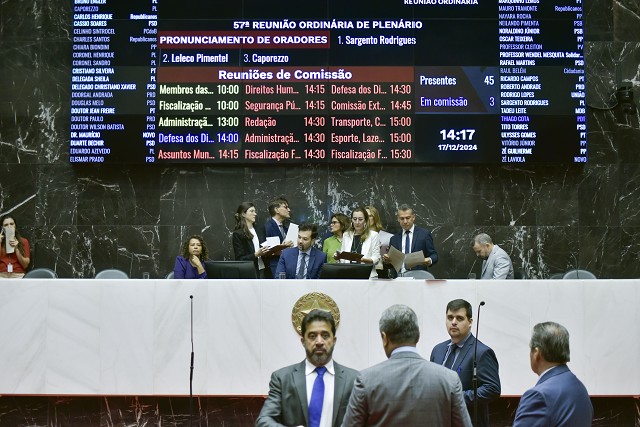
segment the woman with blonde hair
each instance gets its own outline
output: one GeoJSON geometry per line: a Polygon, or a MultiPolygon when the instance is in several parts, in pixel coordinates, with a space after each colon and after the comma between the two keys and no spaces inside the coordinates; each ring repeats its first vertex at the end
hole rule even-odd
{"type": "MultiPolygon", "coordinates": [[[[371,278],[376,278],[378,275],[375,267],[380,259],[380,245],[378,236],[378,232],[374,231],[369,228],[369,217],[365,207],[358,207],[351,212],[351,229],[344,233],[341,248],[341,252],[361,253],[363,256],[360,260],[361,263],[372,264],[371,278]]],[[[340,262],[347,263],[351,261],[341,259],[340,262]]]]}

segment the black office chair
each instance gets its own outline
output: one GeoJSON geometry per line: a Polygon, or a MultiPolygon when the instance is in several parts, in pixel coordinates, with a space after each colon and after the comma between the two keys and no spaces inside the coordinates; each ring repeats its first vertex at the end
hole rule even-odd
{"type": "Polygon", "coordinates": [[[563,279],[581,279],[596,280],[597,278],[594,274],[586,270],[576,269],[572,270],[570,270],[565,273],[562,278],[563,279]]]}
{"type": "Polygon", "coordinates": [[[128,275],[124,271],[117,269],[105,269],[96,274],[95,279],[129,279],[128,275]]]}
{"type": "Polygon", "coordinates": [[[522,280],[527,279],[527,278],[526,274],[524,270],[518,269],[520,270],[514,270],[514,279],[518,280],[522,280]]]}
{"type": "Polygon", "coordinates": [[[410,270],[405,272],[402,276],[403,277],[412,277],[415,279],[421,279],[430,280],[435,279],[434,275],[431,273],[427,271],[423,270],[410,270]]]}
{"type": "Polygon", "coordinates": [[[54,270],[47,268],[36,268],[29,271],[24,275],[24,278],[29,278],[50,279],[54,279],[58,278],[57,274],[54,270]]]}

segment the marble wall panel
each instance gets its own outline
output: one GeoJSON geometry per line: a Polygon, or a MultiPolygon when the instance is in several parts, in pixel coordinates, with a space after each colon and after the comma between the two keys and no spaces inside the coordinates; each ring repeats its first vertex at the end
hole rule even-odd
{"type": "Polygon", "coordinates": [[[598,165],[593,166],[589,165],[583,170],[583,174],[577,189],[578,197],[578,201],[580,208],[578,213],[579,223],[580,227],[591,226],[600,226],[619,227],[620,221],[618,206],[619,196],[620,169],[616,166],[598,165]]]}
{"type": "MultiPolygon", "coordinates": [[[[621,166],[622,174],[623,178],[620,187],[619,205],[620,221],[622,226],[640,226],[640,213],[637,201],[640,197],[640,165],[636,164],[626,165],[621,166]]],[[[640,143],[640,139],[637,141],[640,143]]]]}
{"type": "Polygon", "coordinates": [[[621,231],[621,255],[619,265],[624,267],[624,275],[631,278],[636,278],[640,277],[640,227],[623,227],[621,231]]]}
{"type": "Polygon", "coordinates": [[[614,0],[613,2],[614,36],[616,40],[631,41],[637,41],[640,37],[640,5],[635,0],[614,0]]]}
{"type": "Polygon", "coordinates": [[[590,248],[587,250],[582,250],[578,260],[580,268],[591,271],[599,278],[613,278],[620,277],[626,267],[620,263],[621,255],[621,227],[597,227],[580,227],[580,248],[590,248]]]}
{"type": "Polygon", "coordinates": [[[611,40],[613,36],[613,6],[611,0],[585,0],[583,3],[583,9],[585,21],[585,37],[587,41],[606,40],[611,40]]]}
{"type": "MultiPolygon", "coordinates": [[[[83,427],[165,425],[180,427],[195,425],[199,427],[252,427],[263,403],[263,397],[245,398],[195,397],[193,403],[194,421],[190,422],[190,403],[188,398],[135,396],[79,397],[54,396],[43,397],[2,396],[0,400],[0,410],[4,415],[0,421],[1,427],[83,427]]],[[[592,398],[596,418],[593,425],[597,427],[627,427],[634,426],[634,414],[639,411],[637,398],[592,398]]],[[[491,403],[489,408],[492,424],[498,426],[511,425],[519,399],[511,397],[504,397],[491,403]]]]}

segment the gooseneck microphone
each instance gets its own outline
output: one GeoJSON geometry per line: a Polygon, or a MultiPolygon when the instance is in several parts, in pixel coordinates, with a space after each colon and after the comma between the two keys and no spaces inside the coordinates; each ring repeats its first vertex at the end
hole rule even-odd
{"type": "Polygon", "coordinates": [[[193,382],[194,360],[194,354],[193,331],[193,295],[190,295],[190,339],[191,343],[190,366],[190,379],[189,383],[190,393],[189,403],[190,419],[190,426],[194,425],[193,424],[193,382]]]}
{"type": "Polygon", "coordinates": [[[473,374],[472,381],[474,396],[473,404],[474,414],[474,426],[478,425],[477,392],[478,387],[477,368],[477,354],[478,340],[478,336],[480,317],[480,308],[485,305],[485,301],[481,301],[478,307],[477,316],[475,341],[474,345],[473,368],[473,374]]]}
{"type": "Polygon", "coordinates": [[[576,275],[576,279],[579,279],[579,266],[577,258],[575,254],[576,253],[571,252],[571,254],[574,260],[575,269],[576,275]]]}
{"type": "Polygon", "coordinates": [[[468,279],[470,277],[468,276],[472,273],[476,263],[478,259],[477,255],[476,257],[473,264],[472,265],[472,266],[467,276],[468,279]]]}

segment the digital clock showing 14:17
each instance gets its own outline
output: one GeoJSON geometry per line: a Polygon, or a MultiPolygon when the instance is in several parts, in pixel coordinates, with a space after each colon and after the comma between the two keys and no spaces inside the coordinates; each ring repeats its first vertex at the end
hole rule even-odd
{"type": "Polygon", "coordinates": [[[452,141],[472,141],[475,133],[475,129],[459,129],[461,130],[453,129],[441,129],[440,132],[443,141],[449,140],[452,141]]]}

